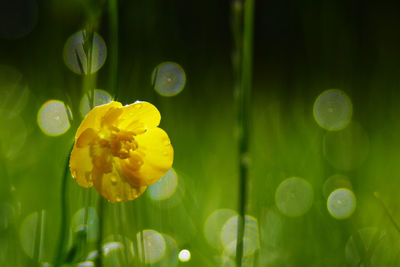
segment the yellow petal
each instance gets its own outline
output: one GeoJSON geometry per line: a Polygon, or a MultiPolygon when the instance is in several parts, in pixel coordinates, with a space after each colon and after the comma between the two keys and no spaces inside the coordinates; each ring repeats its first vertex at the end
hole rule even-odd
{"type": "Polygon", "coordinates": [[[157,108],[153,105],[147,102],[137,102],[130,105],[122,107],[123,112],[120,116],[118,126],[121,130],[132,131],[139,128],[144,128],[144,130],[156,127],[160,124],[161,116],[157,108]]]}
{"type": "Polygon", "coordinates": [[[87,188],[91,187],[93,185],[92,178],[92,168],[93,170],[92,160],[90,156],[90,147],[86,146],[79,149],[75,144],[71,153],[70,161],[69,165],[73,177],[80,186],[87,188]]]}
{"type": "MultiPolygon", "coordinates": [[[[135,139],[138,144],[138,148],[133,155],[135,158],[139,154],[141,160],[139,169],[137,164],[133,164],[128,160],[121,160],[122,173],[126,176],[133,185],[150,185],[158,181],[172,167],[173,159],[173,149],[168,136],[165,131],[157,127],[147,131],[146,133],[136,136],[135,139]]],[[[131,159],[134,163],[137,159],[131,159]]]]}
{"type": "Polygon", "coordinates": [[[81,148],[89,145],[93,143],[97,137],[97,135],[94,129],[92,128],[86,128],[88,129],[84,130],[76,140],[75,146],[78,148],[81,148]]]}
{"type": "Polygon", "coordinates": [[[136,187],[131,185],[126,179],[126,178],[120,175],[120,170],[119,159],[114,158],[113,167],[113,171],[105,174],[100,173],[100,171],[97,175],[94,171],[94,177],[93,181],[96,189],[102,196],[111,202],[120,202],[133,200],[139,197],[146,190],[147,186],[140,186],[136,187]]]}
{"type": "Polygon", "coordinates": [[[82,133],[83,132],[87,129],[90,128],[94,129],[95,131],[99,131],[101,127],[102,120],[106,113],[111,109],[113,109],[121,107],[122,105],[121,103],[114,101],[104,105],[97,106],[90,111],[85,117],[79,127],[76,133],[75,140],[77,140],[82,133]]]}

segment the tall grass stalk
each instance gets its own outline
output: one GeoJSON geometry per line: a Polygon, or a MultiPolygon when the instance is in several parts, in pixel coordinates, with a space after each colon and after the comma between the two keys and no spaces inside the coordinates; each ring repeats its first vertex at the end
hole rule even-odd
{"type": "MultiPolygon", "coordinates": [[[[117,99],[118,89],[118,76],[117,78],[118,70],[118,7],[118,0],[109,0],[108,3],[109,27],[110,41],[110,57],[109,55],[110,66],[109,83],[114,93],[114,98],[117,99]]],[[[103,197],[99,196],[98,208],[99,222],[99,235],[97,245],[98,256],[96,260],[96,266],[101,267],[103,258],[102,244],[104,223],[104,217],[105,201],[103,197]]],[[[92,93],[92,102],[94,99],[94,87],[92,93]]],[[[90,107],[93,108],[93,106],[90,107]]]]}
{"type": "Polygon", "coordinates": [[[103,256],[102,243],[103,237],[104,219],[104,215],[105,201],[103,197],[99,195],[98,200],[98,205],[97,209],[99,218],[98,231],[98,235],[97,244],[96,248],[98,253],[98,257],[96,259],[96,267],[101,267],[103,262],[103,256]]]}
{"type": "Polygon", "coordinates": [[[68,187],[69,169],[69,156],[73,147],[73,143],[67,155],[65,162],[62,180],[61,183],[61,204],[60,208],[61,212],[60,219],[60,228],[58,246],[56,251],[56,255],[54,261],[54,266],[56,267],[62,265],[63,253],[65,248],[64,245],[66,240],[67,226],[67,213],[68,209],[67,192],[68,187]]]}
{"type": "Polygon", "coordinates": [[[236,49],[237,49],[233,64],[236,77],[236,85],[237,117],[239,134],[238,138],[239,160],[239,183],[238,188],[239,192],[238,203],[238,211],[239,209],[237,236],[236,253],[236,265],[241,267],[243,255],[243,243],[245,224],[245,218],[247,195],[248,172],[249,156],[250,122],[251,104],[250,104],[252,85],[253,46],[253,34],[254,12],[254,0],[245,0],[243,7],[243,21],[241,18],[241,13],[242,6],[240,1],[234,1],[232,6],[233,18],[233,31],[236,49]]]}

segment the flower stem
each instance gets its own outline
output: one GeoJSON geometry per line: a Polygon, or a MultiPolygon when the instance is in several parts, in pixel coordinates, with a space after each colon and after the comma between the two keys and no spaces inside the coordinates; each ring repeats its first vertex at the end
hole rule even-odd
{"type": "Polygon", "coordinates": [[[98,209],[97,207],[99,219],[98,232],[97,248],[98,256],[96,259],[96,267],[101,267],[103,262],[103,258],[102,241],[103,237],[104,219],[104,211],[105,201],[103,197],[101,196],[99,196],[98,201],[98,209]]]}
{"type": "Polygon", "coordinates": [[[239,205],[239,210],[237,236],[236,253],[236,265],[241,267],[243,254],[243,241],[245,225],[245,214],[247,195],[248,172],[249,156],[249,145],[250,133],[249,135],[251,103],[250,105],[252,82],[253,48],[253,31],[254,9],[254,0],[245,0],[243,12],[243,31],[240,21],[241,2],[234,0],[233,5],[234,23],[234,32],[238,53],[236,72],[237,89],[238,126],[239,130],[238,144],[239,150],[239,205]]]}
{"type": "Polygon", "coordinates": [[[54,266],[56,267],[61,265],[63,256],[64,245],[66,237],[67,229],[67,212],[68,208],[67,197],[67,191],[69,168],[69,156],[72,150],[73,146],[74,145],[72,145],[67,155],[65,163],[63,175],[61,185],[61,208],[61,214],[60,219],[61,223],[59,235],[59,239],[58,246],[56,254],[54,261],[54,266]]]}

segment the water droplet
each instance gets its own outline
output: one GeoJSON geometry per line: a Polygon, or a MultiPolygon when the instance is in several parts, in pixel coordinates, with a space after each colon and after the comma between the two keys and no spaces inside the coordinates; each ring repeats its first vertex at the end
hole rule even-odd
{"type": "Polygon", "coordinates": [[[117,182],[117,178],[114,176],[113,175],[110,179],[112,184],[115,185],[117,182]]]}

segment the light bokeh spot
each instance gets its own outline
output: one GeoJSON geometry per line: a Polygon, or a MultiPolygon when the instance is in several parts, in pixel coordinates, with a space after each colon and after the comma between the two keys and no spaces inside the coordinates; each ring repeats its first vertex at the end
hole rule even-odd
{"type": "MultiPolygon", "coordinates": [[[[88,59],[85,50],[88,51],[88,47],[90,47],[90,36],[87,35],[85,29],[77,32],[70,36],[66,43],[64,47],[63,54],[64,61],[67,67],[72,71],[77,74],[88,73],[88,59]]],[[[106,45],[102,37],[98,33],[94,32],[92,40],[91,63],[90,67],[91,69],[91,73],[97,72],[104,64],[106,59],[107,53],[106,45]]]]}
{"type": "Polygon", "coordinates": [[[83,228],[87,233],[87,240],[93,242],[97,240],[98,236],[98,218],[97,213],[95,208],[91,207],[87,208],[89,209],[83,208],[79,209],[73,216],[71,220],[71,229],[73,232],[77,232],[82,230],[83,228]]]}
{"type": "Polygon", "coordinates": [[[6,118],[12,118],[19,114],[27,105],[29,99],[30,93],[28,87],[24,81],[23,76],[15,67],[7,65],[0,65],[0,113],[1,117],[6,118]]]}
{"type": "Polygon", "coordinates": [[[229,209],[217,209],[209,215],[205,222],[204,227],[204,234],[206,238],[206,239],[210,245],[216,248],[222,248],[223,245],[221,241],[221,235],[222,229],[228,220],[233,217],[237,216],[237,212],[233,210],[229,209]]]}
{"type": "Polygon", "coordinates": [[[129,238],[125,236],[119,235],[110,235],[104,239],[105,244],[103,245],[103,249],[105,266],[115,267],[119,267],[130,266],[134,265],[134,257],[135,255],[133,242],[129,238]]]}
{"type": "Polygon", "coordinates": [[[21,223],[19,231],[19,235],[20,243],[24,252],[31,258],[39,261],[43,261],[45,251],[44,246],[45,230],[44,228],[46,219],[46,213],[43,209],[39,215],[39,212],[34,212],[27,216],[21,223]]]}
{"type": "Polygon", "coordinates": [[[152,84],[154,88],[160,95],[165,96],[172,96],[176,95],[181,92],[184,88],[186,81],[186,75],[182,67],[178,64],[174,62],[163,62],[157,66],[154,70],[152,74],[152,84]]]}
{"type": "Polygon", "coordinates": [[[91,261],[83,261],[85,262],[81,262],[76,265],[76,267],[93,267],[95,266],[93,262],[91,261]]]}
{"type": "MultiPolygon", "coordinates": [[[[259,247],[259,228],[257,219],[251,216],[247,215],[245,217],[245,222],[243,242],[243,248],[244,246],[243,255],[248,256],[253,254],[259,247]]],[[[233,257],[236,255],[236,250],[238,221],[238,217],[237,215],[227,220],[225,224],[222,229],[221,236],[221,240],[226,254],[233,257]]]]}
{"type": "Polygon", "coordinates": [[[302,178],[293,177],[285,180],[279,185],[276,191],[275,198],[275,202],[277,207],[281,213],[287,216],[291,217],[295,217],[303,215],[311,208],[313,201],[314,196],[313,191],[311,184],[302,178]]]}
{"type": "Polygon", "coordinates": [[[331,132],[327,132],[323,140],[323,153],[328,162],[334,167],[339,170],[349,171],[358,167],[364,162],[369,152],[369,145],[370,147],[369,137],[360,124],[353,122],[346,128],[341,131],[331,132]]]}
{"type": "Polygon", "coordinates": [[[124,247],[122,243],[118,242],[108,242],[103,245],[103,256],[104,266],[114,267],[118,267],[129,266],[124,262],[126,259],[124,253],[124,247]]]}
{"type": "Polygon", "coordinates": [[[164,257],[166,250],[166,243],[163,235],[156,231],[148,229],[138,233],[137,236],[138,247],[141,260],[144,258],[146,264],[153,264],[159,261],[164,257]],[[144,256],[143,251],[142,247],[144,247],[144,256]]]}
{"type": "Polygon", "coordinates": [[[61,101],[57,100],[49,100],[43,104],[39,110],[37,117],[37,121],[39,126],[43,133],[50,136],[58,136],[63,134],[70,128],[70,124],[69,117],[71,113],[69,108],[61,101]]]}
{"type": "Polygon", "coordinates": [[[165,254],[161,261],[159,262],[161,266],[164,266],[173,267],[178,265],[178,261],[179,261],[178,255],[179,255],[177,246],[176,242],[172,237],[168,235],[163,233],[164,241],[165,239],[166,249],[165,254]]]}
{"type": "Polygon", "coordinates": [[[19,153],[23,152],[23,148],[27,140],[28,135],[25,121],[18,115],[13,117],[1,116],[3,112],[0,112],[0,125],[7,125],[7,131],[0,131],[0,151],[6,159],[12,159],[16,157],[19,153]]]}
{"type": "Polygon", "coordinates": [[[178,177],[174,169],[172,167],[159,181],[152,185],[148,187],[147,192],[151,199],[156,200],[165,200],[171,197],[176,191],[178,184],[178,177]]]}
{"type": "Polygon", "coordinates": [[[331,176],[330,176],[325,182],[323,186],[323,194],[325,198],[328,198],[331,193],[335,190],[339,188],[346,188],[350,190],[352,190],[352,185],[349,179],[345,176],[341,174],[336,174],[331,176]]]}
{"type": "Polygon", "coordinates": [[[355,196],[353,192],[346,188],[339,188],[332,192],[328,198],[327,203],[327,207],[329,212],[334,218],[339,219],[344,219],[348,218],[352,215],[355,210],[356,206],[356,200],[355,196]]]}
{"type": "Polygon", "coordinates": [[[352,115],[352,103],[350,99],[343,91],[336,89],[331,89],[323,92],[318,96],[314,104],[313,114],[315,119],[319,126],[327,130],[334,131],[343,129],[350,123],[352,115]]]}
{"type": "Polygon", "coordinates": [[[185,249],[184,249],[180,251],[178,257],[181,262],[186,262],[190,261],[191,257],[191,254],[189,250],[185,249]]]}
{"type": "MultiPolygon", "coordinates": [[[[113,100],[112,99],[111,95],[107,92],[103,90],[99,89],[95,89],[94,92],[94,106],[97,106],[109,103],[113,100]]],[[[80,102],[80,111],[82,116],[85,116],[90,110],[90,105],[89,96],[90,92],[85,94],[84,95],[80,102]]]]}

